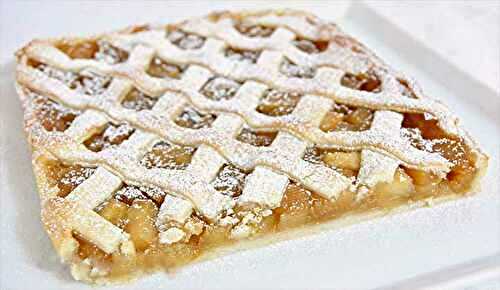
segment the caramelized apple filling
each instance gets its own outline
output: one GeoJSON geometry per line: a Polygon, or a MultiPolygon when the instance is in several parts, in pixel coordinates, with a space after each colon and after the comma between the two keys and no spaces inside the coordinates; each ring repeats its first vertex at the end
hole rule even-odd
{"type": "Polygon", "coordinates": [[[194,129],[198,129],[210,127],[215,120],[216,116],[212,114],[206,114],[199,112],[193,108],[187,106],[184,110],[174,121],[176,124],[182,127],[194,129]]]}
{"type": "Polygon", "coordinates": [[[83,166],[76,164],[71,165],[67,165],[57,160],[47,160],[45,164],[49,179],[50,184],[53,186],[57,186],[58,190],[59,190],[57,194],[60,197],[65,197],[79,185],[87,179],[97,170],[93,167],[89,167],[83,166]]]}
{"type": "Polygon", "coordinates": [[[134,244],[136,251],[142,252],[157,241],[158,232],[155,225],[155,221],[158,213],[158,208],[156,203],[146,197],[144,192],[135,187],[125,186],[117,192],[115,196],[98,207],[97,213],[115,225],[121,228],[126,232],[130,234],[130,238],[134,244]]]}
{"type": "Polygon", "coordinates": [[[164,199],[166,194],[164,191],[159,188],[155,187],[138,186],[128,185],[123,185],[114,195],[114,199],[130,206],[134,200],[139,199],[145,200],[148,199],[152,200],[156,205],[160,206],[164,199]]]}
{"type": "Polygon", "coordinates": [[[110,261],[110,255],[106,253],[77,233],[73,233],[73,237],[76,239],[79,244],[78,256],[82,259],[82,260],[87,258],[92,259],[92,261],[96,264],[100,264],[105,263],[110,261]]]}
{"type": "Polygon", "coordinates": [[[187,67],[187,65],[183,65],[181,66],[165,62],[159,58],[157,57],[152,59],[147,71],[148,74],[154,77],[161,78],[168,78],[179,79],[184,71],[187,67]]]}
{"type": "Polygon", "coordinates": [[[250,144],[254,146],[270,146],[272,142],[276,137],[277,133],[276,131],[266,132],[268,131],[253,131],[252,129],[248,128],[243,128],[240,133],[237,137],[237,140],[241,141],[245,143],[250,144]]]}
{"type": "Polygon", "coordinates": [[[298,38],[293,41],[293,45],[295,45],[300,50],[309,54],[314,54],[319,53],[325,51],[328,47],[328,41],[323,41],[319,40],[317,41],[313,41],[306,39],[300,38],[298,38]]]}
{"type": "Polygon", "coordinates": [[[158,98],[151,97],[138,90],[134,88],[128,93],[122,101],[122,106],[128,109],[137,110],[135,111],[147,110],[151,110],[158,100],[158,98]]]}
{"type": "Polygon", "coordinates": [[[405,97],[412,98],[416,99],[417,97],[415,93],[406,80],[401,79],[397,79],[400,85],[400,86],[402,93],[405,97]]]}
{"type": "MultiPolygon", "coordinates": [[[[426,172],[403,168],[398,168],[392,181],[378,184],[361,200],[356,200],[357,193],[346,190],[335,199],[327,199],[295,182],[291,181],[286,189],[280,206],[271,210],[236,208],[233,214],[224,218],[218,223],[208,223],[198,218],[193,214],[184,225],[174,224],[159,228],[155,222],[161,201],[151,201],[151,195],[138,188],[127,186],[118,191],[115,196],[98,208],[97,212],[102,216],[128,233],[136,249],[137,253],[135,257],[129,257],[125,263],[123,254],[108,255],[83,239],[77,238],[80,244],[79,257],[95,259],[97,264],[105,264],[110,270],[108,275],[119,276],[128,274],[136,269],[153,270],[160,268],[170,268],[184,265],[212,249],[230,244],[239,239],[295,229],[310,224],[316,224],[328,221],[353,213],[365,212],[371,210],[387,210],[407,203],[412,200],[417,200],[433,196],[444,196],[453,193],[444,181],[426,172]],[[165,234],[173,236],[174,240],[161,241],[165,234]]],[[[241,193],[245,180],[246,174],[232,165],[225,165],[220,171],[212,184],[223,194],[237,198],[241,193]]],[[[323,162],[339,168],[355,171],[359,169],[359,152],[338,152],[332,156],[323,154],[323,162]]]]}
{"type": "Polygon", "coordinates": [[[36,63],[35,68],[39,70],[51,78],[57,79],[63,83],[71,89],[84,94],[93,96],[103,94],[110,84],[112,79],[111,77],[107,76],[101,75],[89,69],[83,70],[77,73],[69,71],[64,71],[48,65],[41,63],[36,63]]]}
{"type": "Polygon", "coordinates": [[[235,24],[235,27],[237,31],[246,36],[254,38],[254,37],[258,37],[263,38],[268,37],[274,32],[275,28],[259,25],[253,25],[243,22],[235,24]]]}
{"type": "Polygon", "coordinates": [[[320,129],[325,132],[338,131],[362,131],[366,130],[370,128],[373,117],[373,111],[365,108],[356,108],[340,104],[335,104],[332,109],[325,116],[322,121],[320,125],[320,129]]]}
{"type": "Polygon", "coordinates": [[[244,50],[228,47],[225,51],[225,56],[229,59],[235,61],[239,61],[251,63],[256,63],[260,55],[261,51],[244,50]]]}
{"type": "Polygon", "coordinates": [[[219,101],[224,99],[227,100],[233,98],[241,85],[241,84],[233,80],[227,78],[221,77],[214,77],[207,81],[207,82],[202,88],[200,92],[208,98],[212,100],[219,101]]]}
{"type": "Polygon", "coordinates": [[[356,177],[360,168],[361,158],[361,154],[358,152],[344,152],[336,150],[319,148],[314,146],[315,147],[308,147],[305,152],[303,159],[309,162],[316,164],[322,164],[332,168],[336,170],[346,176],[351,177],[356,177]]]}
{"type": "Polygon", "coordinates": [[[159,168],[174,169],[178,170],[185,169],[189,164],[196,149],[193,147],[183,146],[172,144],[162,141],[155,144],[152,149],[148,152],[146,154],[141,161],[141,164],[147,168],[159,168]]]}
{"type": "Polygon", "coordinates": [[[244,184],[245,179],[247,175],[247,173],[232,165],[227,164],[222,167],[213,183],[214,188],[219,191],[223,194],[228,196],[235,197],[239,196],[242,192],[244,184]]]}
{"type": "Polygon", "coordinates": [[[63,42],[57,45],[57,48],[68,56],[73,59],[92,59],[98,50],[99,48],[96,41],[77,41],[73,42],[69,41],[67,42],[63,42]]]}
{"type": "Polygon", "coordinates": [[[60,104],[55,102],[44,96],[37,94],[33,92],[28,92],[34,106],[34,110],[37,117],[40,121],[42,126],[48,131],[65,131],[71,124],[78,114],[78,112],[63,106],[60,104]]]}
{"type": "Polygon", "coordinates": [[[362,73],[355,75],[350,73],[346,73],[341,79],[341,85],[353,89],[364,91],[372,92],[377,93],[375,92],[380,92],[381,88],[381,82],[376,75],[372,72],[368,72],[366,73],[362,73]]]}
{"type": "Polygon", "coordinates": [[[288,92],[280,91],[273,89],[268,89],[264,94],[257,107],[257,111],[264,114],[271,116],[281,116],[286,115],[291,113],[296,106],[302,96],[301,94],[293,92],[288,92]]]}
{"type": "Polygon", "coordinates": [[[349,191],[342,192],[338,199],[334,200],[326,199],[295,182],[291,182],[288,186],[284,194],[281,206],[274,210],[274,214],[278,219],[277,230],[286,230],[302,226],[306,224],[318,223],[336,218],[349,211],[353,211],[360,207],[360,204],[355,202],[355,194],[349,191]]]}
{"type": "Polygon", "coordinates": [[[354,52],[357,53],[363,53],[363,45],[360,43],[355,39],[351,37],[343,35],[335,35],[332,40],[334,43],[341,47],[349,49],[354,52]]]}
{"type": "Polygon", "coordinates": [[[205,41],[205,38],[201,36],[183,31],[178,29],[174,30],[167,31],[167,39],[173,44],[180,48],[185,49],[197,49],[202,47],[205,41]]]}
{"type": "Polygon", "coordinates": [[[304,78],[309,78],[307,79],[313,78],[316,72],[316,70],[314,67],[297,65],[287,58],[285,58],[282,62],[280,66],[280,72],[289,77],[304,78]]]}
{"type": "Polygon", "coordinates": [[[451,171],[447,174],[446,179],[449,186],[455,193],[463,193],[469,190],[473,180],[477,174],[477,170],[475,165],[476,157],[471,151],[469,146],[463,140],[445,133],[438,125],[436,120],[428,116],[421,114],[404,114],[403,127],[407,129],[406,136],[417,148],[431,152],[437,152],[453,164],[451,171]]]}
{"type": "Polygon", "coordinates": [[[120,124],[116,125],[109,122],[100,132],[93,135],[83,143],[90,151],[98,152],[111,147],[116,146],[120,144],[131,136],[135,130],[127,124],[120,124]]]}
{"type": "Polygon", "coordinates": [[[128,52],[125,51],[114,46],[108,42],[103,40],[98,40],[94,41],[69,41],[63,42],[57,45],[57,48],[73,59],[94,59],[105,62],[109,64],[114,64],[123,62],[127,60],[129,56],[128,52]]]}

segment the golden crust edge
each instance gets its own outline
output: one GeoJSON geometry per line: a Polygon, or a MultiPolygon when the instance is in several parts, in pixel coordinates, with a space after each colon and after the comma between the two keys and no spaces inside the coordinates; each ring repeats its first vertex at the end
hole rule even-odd
{"type": "Polygon", "coordinates": [[[466,198],[466,196],[458,195],[454,194],[449,196],[418,201],[386,210],[374,210],[363,213],[349,214],[342,217],[318,224],[301,226],[297,228],[289,230],[256,237],[252,239],[240,240],[233,244],[212,249],[206,253],[199,256],[195,259],[187,264],[181,266],[166,270],[162,268],[155,269],[151,272],[136,272],[129,276],[119,279],[99,278],[91,281],[97,285],[113,285],[121,283],[134,281],[143,278],[151,273],[170,272],[174,274],[187,268],[203,262],[207,262],[213,260],[236,253],[265,247],[271,245],[316,235],[322,233],[332,232],[336,230],[365,222],[408,212],[418,209],[429,207],[433,207],[437,205],[466,198]]]}

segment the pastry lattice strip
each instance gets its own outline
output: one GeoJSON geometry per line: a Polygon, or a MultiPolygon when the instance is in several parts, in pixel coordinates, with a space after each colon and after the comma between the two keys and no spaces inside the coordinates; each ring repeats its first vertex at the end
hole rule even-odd
{"type": "MultiPolygon", "coordinates": [[[[301,156],[305,142],[345,149],[363,149],[360,182],[369,168],[366,164],[379,161],[380,165],[401,163],[416,167],[429,165],[434,170],[446,170],[449,165],[438,155],[420,151],[410,146],[398,135],[399,125],[393,133],[377,130],[378,117],[391,112],[377,112],[372,130],[360,133],[348,132],[325,133],[317,129],[318,120],[297,117],[300,113],[300,106],[309,99],[319,103],[335,101],[377,109],[389,109],[404,112],[432,112],[449,131],[453,131],[454,120],[445,108],[429,100],[405,98],[395,90],[394,79],[384,79],[382,93],[377,94],[352,90],[340,86],[340,78],[345,71],[364,72],[370,65],[369,61],[361,61],[361,66],[353,66],[351,60],[354,56],[343,48],[332,46],[324,54],[308,55],[298,50],[290,43],[295,37],[293,26],[297,19],[280,20],[272,17],[263,19],[256,17],[256,23],[272,23],[287,26],[277,29],[267,41],[255,41],[240,35],[227,20],[209,24],[202,22],[187,22],[183,29],[210,37],[200,50],[186,51],[179,49],[165,40],[163,31],[150,31],[127,35],[112,35],[109,41],[125,48],[139,43],[132,51],[130,59],[126,64],[109,65],[90,60],[71,60],[54,47],[41,43],[30,46],[26,52],[28,56],[58,68],[75,71],[88,67],[116,77],[105,95],[106,99],[88,97],[69,90],[59,82],[48,78],[30,67],[21,65],[18,70],[20,82],[38,91],[46,93],[62,103],[74,108],[88,110],[84,115],[106,113],[101,118],[128,122],[148,133],[140,133],[144,140],[135,144],[142,149],[135,152],[137,159],[150,142],[162,138],[185,145],[200,145],[200,151],[195,154],[194,161],[182,176],[170,175],[168,170],[138,170],[131,173],[126,171],[136,160],[123,160],[120,156],[120,147],[98,155],[87,152],[79,145],[91,128],[77,126],[78,120],[65,133],[75,141],[54,149],[54,153],[63,159],[81,161],[87,164],[101,165],[95,178],[102,178],[101,174],[112,174],[104,168],[112,169],[113,173],[128,181],[141,181],[171,190],[174,178],[184,179],[183,185],[197,178],[201,179],[196,190],[179,186],[171,191],[190,200],[201,213],[213,218],[231,204],[222,197],[209,200],[218,195],[208,184],[225,159],[244,169],[254,169],[255,176],[268,167],[276,170],[277,180],[284,179],[282,173],[293,177],[308,187],[329,198],[337,196],[347,186],[325,187],[328,176],[332,176],[332,184],[346,184],[344,179],[325,167],[302,164],[311,175],[305,175],[288,164],[303,162],[301,156]],[[255,128],[276,128],[290,133],[281,132],[275,142],[279,144],[280,139],[287,139],[290,144],[296,143],[298,150],[294,156],[277,145],[269,149],[254,148],[228,137],[227,132],[217,126],[197,132],[187,129],[180,129],[170,120],[175,109],[162,118],[157,110],[135,113],[120,107],[119,101],[127,91],[131,89],[132,83],[145,92],[155,95],[162,94],[166,91],[177,91],[175,102],[188,102],[200,110],[220,113],[219,118],[230,116],[227,123],[235,122],[233,134],[245,123],[255,128]],[[298,105],[298,109],[290,116],[273,118],[264,116],[255,112],[256,101],[260,96],[255,94],[248,97],[216,102],[207,99],[197,91],[213,74],[207,68],[218,74],[246,82],[239,91],[255,92],[267,85],[275,88],[308,93],[298,105]],[[149,77],[145,71],[154,54],[166,61],[181,64],[198,64],[204,66],[191,65],[181,80],[163,80],[149,77]],[[284,56],[298,64],[321,66],[314,78],[310,80],[284,77],[279,71],[279,65],[284,56]],[[256,64],[245,64],[227,60],[221,52],[226,43],[248,49],[265,49],[256,64]],[[195,176],[196,168],[209,163],[213,164],[204,176],[195,176]],[[230,148],[243,148],[240,153],[230,148]],[[211,155],[216,156],[214,160],[209,159],[211,155]],[[210,203],[210,208],[203,207],[210,203]]],[[[86,191],[83,184],[68,196],[68,200],[85,200],[86,191]]],[[[242,201],[253,200],[247,196],[261,187],[247,186],[242,196],[242,201]]],[[[298,33],[310,37],[317,37],[321,33],[311,28],[298,33]]],[[[103,200],[111,194],[106,190],[95,200],[103,200]]],[[[286,182],[278,182],[281,193],[286,182]]],[[[254,178],[251,174],[249,181],[250,186],[254,178]]],[[[126,142],[119,147],[125,146],[131,142],[126,142]]],[[[374,183],[364,180],[367,185],[374,183]]],[[[276,206],[272,202],[267,206],[276,206]]]]}
{"type": "MultiPolygon", "coordinates": [[[[54,48],[44,47],[34,48],[34,56],[39,55],[40,59],[52,65],[66,69],[80,69],[89,66],[97,70],[130,78],[140,89],[158,94],[166,90],[182,91],[196,107],[206,111],[229,111],[239,114],[244,117],[248,124],[256,128],[267,128],[271,127],[290,132],[320,146],[335,147],[341,149],[360,149],[369,148],[398,159],[405,165],[426,170],[441,171],[447,171],[450,165],[447,161],[438,154],[425,152],[417,149],[404,140],[395,135],[385,136],[368,132],[332,132],[326,133],[307,123],[299,122],[288,116],[274,118],[260,114],[253,110],[244,103],[233,100],[215,102],[207,99],[183,80],[166,80],[150,77],[142,70],[138,70],[126,65],[118,66],[114,68],[92,61],[75,60],[71,61],[63,54],[54,48]]],[[[78,107],[84,104],[97,107],[112,114],[111,106],[117,112],[121,109],[118,104],[92,104],[92,100],[85,100],[77,94],[65,90],[55,93],[50,82],[36,81],[44,78],[43,74],[28,67],[20,67],[19,72],[21,81],[35,85],[39,89],[58,96],[72,96],[66,98],[63,102],[78,107]]],[[[265,67],[269,71],[272,67],[274,71],[271,75],[279,74],[278,67],[282,58],[280,53],[269,52],[266,56],[264,52],[258,62],[260,68],[265,67]]],[[[141,119],[125,116],[127,122],[145,128],[150,128],[157,131],[161,130],[158,125],[152,124],[152,119],[145,116],[141,119]]],[[[339,83],[342,72],[326,68],[317,70],[320,78],[326,78],[328,82],[339,83]],[[321,76],[323,72],[325,76],[321,76]]],[[[250,160],[256,160],[233,155],[226,157],[239,166],[248,170],[255,166],[245,165],[250,160]]],[[[186,142],[197,143],[203,142],[198,135],[190,137],[185,133],[183,137],[174,141],[178,143],[186,142]]],[[[152,59],[153,53],[150,49],[138,46],[135,52],[140,55],[149,55],[152,59]]],[[[208,74],[202,67],[193,66],[185,73],[200,74],[208,74]]],[[[291,83],[301,83],[302,79],[286,79],[291,83]]],[[[348,91],[358,93],[365,93],[348,89],[348,91]]],[[[312,83],[317,84],[316,80],[308,80],[312,83]]],[[[250,152],[260,151],[249,149],[250,152]]],[[[141,112],[142,116],[149,114],[141,112]]],[[[381,97],[374,94],[376,98],[381,97]]],[[[380,98],[377,102],[384,99],[380,98]]]]}
{"type": "MultiPolygon", "coordinates": [[[[254,101],[253,107],[256,107],[260,95],[255,95],[255,93],[259,94],[264,92],[264,87],[258,84],[252,85],[252,82],[249,82],[243,86],[240,90],[240,92],[245,92],[253,94],[253,96],[244,96],[239,99],[243,100],[248,103],[252,98],[254,101]]],[[[109,102],[103,102],[99,100],[94,101],[96,104],[103,103],[108,104],[113,103],[109,96],[115,95],[118,96],[124,95],[126,92],[119,88],[123,86],[120,84],[125,81],[118,80],[114,80],[106,94],[109,102]]],[[[326,168],[321,169],[316,171],[322,173],[322,175],[327,177],[331,175],[332,176],[337,176],[333,171],[326,168]],[[329,172],[324,173],[325,170],[329,172]]],[[[59,157],[65,157],[71,160],[71,156],[67,156],[75,153],[74,151],[69,151],[62,150],[64,155],[59,157]],[[74,152],[70,154],[69,152],[74,152]]],[[[198,84],[190,84],[190,86],[198,87],[208,79],[208,76],[201,80],[198,84]]],[[[216,210],[215,214],[219,213],[222,207],[221,205],[213,205],[209,208],[211,208],[215,206],[216,210]]],[[[309,172],[314,171],[314,165],[307,165],[304,167],[309,167],[309,172]]],[[[202,204],[194,202],[196,203],[198,209],[203,209],[202,204]]],[[[333,185],[325,188],[327,190],[336,189],[333,185]]],[[[177,111],[174,106],[170,111],[173,112],[177,111]]],[[[69,133],[75,130],[70,126],[69,133]]],[[[118,157],[120,154],[115,152],[113,155],[118,157]]],[[[221,138],[218,139],[225,139],[223,138],[228,136],[223,136],[217,135],[221,138]]],[[[300,177],[300,174],[291,174],[291,175],[300,177]]],[[[64,89],[60,83],[57,87],[64,89]]],[[[314,176],[314,174],[307,174],[308,177],[314,176]]],[[[304,184],[310,184],[306,180],[304,180],[304,184]]],[[[326,194],[326,196],[331,197],[333,194],[326,194]]],[[[58,96],[57,92],[48,92],[52,94],[54,93],[58,96]]],[[[335,185],[335,179],[330,183],[335,185]]],[[[236,116],[234,118],[240,120],[240,118],[236,116]]],[[[215,215],[210,215],[209,217],[213,218],[215,215]]],[[[134,54],[132,54],[131,59],[133,60],[134,54]]],[[[194,73],[193,76],[198,76],[198,74],[194,73]]],[[[333,195],[340,193],[338,192],[334,192],[333,195]]],[[[91,153],[87,152],[87,155],[92,155],[91,153]]],[[[82,160],[85,162],[89,162],[89,160],[82,160]]],[[[207,212],[202,212],[203,214],[207,215],[207,212]]],[[[120,98],[116,97],[115,102],[120,98]]],[[[275,154],[274,152],[270,152],[271,155],[275,154]]],[[[38,87],[36,89],[40,90],[42,88],[38,87]]],[[[78,96],[81,98],[86,98],[83,96],[78,96]]],[[[240,123],[243,124],[243,120],[240,121],[240,123]]],[[[125,164],[124,162],[120,162],[118,163],[125,164]]],[[[284,156],[284,153],[279,155],[284,156]]],[[[189,78],[189,72],[188,74],[187,78],[189,78]]],[[[113,114],[110,115],[114,118],[113,114]]],[[[50,79],[46,81],[51,81],[50,79]]],[[[78,139],[83,139],[82,137],[78,139]]],[[[301,174],[304,176],[306,174],[301,174]]],[[[72,92],[68,92],[71,94],[72,92]]],[[[135,175],[138,176],[139,174],[135,175]]],[[[65,102],[65,100],[62,101],[65,102]]],[[[140,63],[142,62],[137,62],[140,63]]],[[[78,155],[80,154],[75,154],[78,155]]],[[[114,166],[109,166],[112,167],[114,166]]]]}
{"type": "MultiPolygon", "coordinates": [[[[165,39],[163,30],[156,30],[127,35],[118,34],[110,37],[111,42],[117,43],[125,48],[138,43],[142,43],[155,49],[156,53],[165,60],[183,64],[200,63],[220,74],[243,80],[254,79],[264,82],[275,79],[279,79],[278,83],[283,83],[284,89],[316,94],[318,90],[327,89],[326,95],[340,101],[356,105],[365,105],[374,109],[385,109],[433,113],[437,116],[444,128],[455,132],[455,119],[447,109],[440,104],[428,99],[412,99],[402,97],[396,86],[392,85],[390,90],[376,94],[352,90],[339,86],[335,76],[346,71],[356,72],[354,65],[366,58],[334,44],[326,52],[315,55],[307,55],[290,44],[294,33],[281,27],[267,39],[252,39],[239,34],[225,18],[214,24],[206,20],[192,20],[185,23],[181,28],[207,36],[223,37],[227,34],[233,35],[234,41],[240,43],[245,43],[245,39],[255,45],[248,48],[256,49],[269,48],[275,44],[277,48],[288,47],[283,51],[292,50],[303,59],[296,59],[300,65],[322,64],[314,59],[321,58],[327,59],[325,65],[335,66],[340,64],[332,63],[332,59],[345,60],[344,70],[340,71],[332,68],[319,68],[317,77],[312,80],[292,79],[284,77],[278,73],[277,67],[270,67],[241,63],[227,60],[221,53],[223,42],[210,38],[202,48],[196,51],[182,50],[173,45],[165,39]],[[342,55],[334,55],[336,58],[326,57],[330,53],[337,53],[342,50],[342,55]],[[266,40],[271,41],[268,48],[265,44],[266,40]]],[[[53,48],[34,45],[27,51],[28,55],[32,55],[50,63],[51,60],[68,69],[76,69],[86,66],[91,66],[99,70],[130,76],[139,87],[152,94],[158,94],[166,89],[181,90],[184,86],[148,77],[143,71],[132,71],[128,68],[119,66],[116,71],[105,64],[84,60],[78,60],[71,62],[59,52],[59,57],[56,61],[58,51],[53,48]]],[[[330,143],[341,143],[336,146],[351,147],[353,143],[360,143],[360,139],[371,139],[376,138],[354,138],[337,132],[325,134],[318,130],[313,130],[308,136],[315,144],[330,143]]],[[[406,156],[401,152],[395,156],[399,159],[403,159],[405,165],[411,166],[416,164],[418,158],[423,163],[434,164],[439,164],[442,171],[445,161],[436,156],[432,158],[418,153],[410,145],[400,151],[413,152],[407,156],[419,156],[410,161],[404,160],[406,156]]],[[[272,25],[281,24],[289,28],[294,23],[304,24],[311,20],[300,17],[285,17],[287,21],[277,17],[263,16],[250,18],[252,23],[267,23],[270,17],[272,25]]],[[[268,119],[266,123],[276,125],[282,129],[287,130],[286,121],[280,127],[277,121],[268,119]]],[[[396,81],[392,76],[384,74],[384,84],[396,81]]],[[[263,58],[270,59],[276,56],[265,56],[276,52],[268,51],[263,52],[263,58]]],[[[247,121],[254,126],[266,126],[253,121],[246,115],[247,121]]],[[[363,144],[359,146],[373,146],[382,140],[371,140],[374,144],[363,144]]],[[[320,30],[316,29],[315,37],[320,37],[320,30]]],[[[366,64],[359,70],[366,71],[368,65],[366,64]]],[[[282,87],[272,81],[273,87],[282,87]]],[[[384,154],[395,153],[385,149],[384,154]]]]}

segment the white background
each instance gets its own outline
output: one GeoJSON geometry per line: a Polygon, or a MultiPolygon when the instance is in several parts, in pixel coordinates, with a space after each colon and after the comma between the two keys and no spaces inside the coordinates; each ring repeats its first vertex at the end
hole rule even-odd
{"type": "MultiPolygon", "coordinates": [[[[355,34],[391,63],[419,79],[427,91],[445,100],[465,121],[466,126],[480,141],[492,158],[489,174],[486,178],[483,192],[478,196],[467,200],[365,223],[344,229],[237,254],[189,268],[174,276],[159,274],[128,286],[140,289],[219,287],[227,288],[240,284],[241,288],[271,287],[295,288],[328,287],[346,289],[372,289],[428,273],[426,280],[435,278],[436,271],[443,277],[454,275],[448,269],[484,256],[490,256],[500,250],[498,182],[498,153],[499,147],[497,106],[499,98],[489,88],[499,91],[499,5],[492,1],[479,3],[419,2],[354,4],[354,8],[344,1],[298,2],[167,2],[154,1],[128,2],[67,1],[63,2],[3,1],[0,7],[0,121],[0,136],[1,258],[0,289],[26,289],[31,286],[40,289],[86,289],[84,285],[72,282],[66,268],[59,264],[39,221],[39,207],[31,168],[29,150],[22,132],[22,112],[13,88],[13,52],[33,38],[98,32],[146,22],[165,23],[204,13],[216,9],[291,7],[306,9],[332,21],[348,12],[348,17],[338,21],[346,30],[355,34]],[[400,50],[391,50],[387,46],[396,47],[400,50]]],[[[468,289],[495,289],[499,285],[488,281],[468,289]]]]}

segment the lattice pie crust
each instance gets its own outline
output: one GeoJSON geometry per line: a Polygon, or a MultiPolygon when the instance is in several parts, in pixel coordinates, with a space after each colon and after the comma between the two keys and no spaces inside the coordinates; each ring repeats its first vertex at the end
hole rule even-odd
{"type": "Polygon", "coordinates": [[[474,191],[487,164],[487,157],[460,126],[456,117],[441,103],[427,97],[414,81],[393,70],[360,43],[344,33],[336,26],[307,13],[287,10],[215,14],[164,27],[141,26],[87,38],[71,38],[33,41],[17,53],[17,89],[25,110],[25,126],[33,151],[33,164],[41,200],[43,222],[56,250],[64,262],[70,263],[74,279],[99,283],[124,280],[158,269],[171,269],[216,254],[222,246],[244,248],[251,243],[259,243],[318,226],[344,224],[402,209],[427,205],[434,201],[454,199],[474,191]]]}

